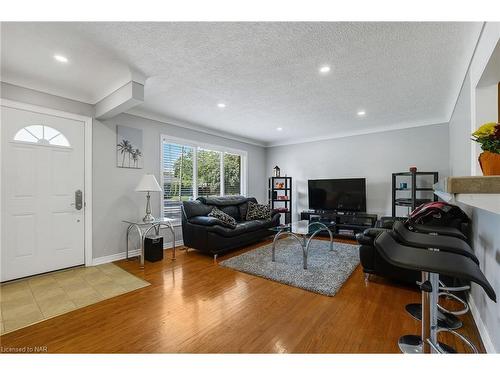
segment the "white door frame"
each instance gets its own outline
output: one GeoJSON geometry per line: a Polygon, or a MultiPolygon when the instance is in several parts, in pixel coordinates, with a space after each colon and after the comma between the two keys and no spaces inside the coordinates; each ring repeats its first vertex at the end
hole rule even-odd
{"type": "MultiPolygon", "coordinates": [[[[6,99],[0,98],[0,106],[23,110],[80,121],[84,123],[84,186],[85,192],[84,209],[84,244],[85,266],[91,266],[93,262],[92,249],[92,124],[92,117],[85,116],[44,107],[6,99]]],[[[0,226],[1,224],[1,214],[0,216],[0,226]]],[[[0,190],[1,188],[1,179],[0,181],[0,190]]],[[[0,204],[0,212],[1,210],[1,202],[0,204]]]]}

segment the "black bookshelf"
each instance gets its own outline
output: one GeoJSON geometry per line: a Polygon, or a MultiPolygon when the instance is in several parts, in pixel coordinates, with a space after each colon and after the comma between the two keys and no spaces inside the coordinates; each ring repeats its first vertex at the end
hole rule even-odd
{"type": "Polygon", "coordinates": [[[435,190],[433,190],[432,186],[421,186],[417,183],[421,183],[423,178],[418,178],[429,176],[433,178],[433,184],[438,183],[438,172],[419,172],[417,171],[413,172],[408,172],[392,173],[392,216],[397,217],[396,209],[398,206],[403,207],[408,207],[409,210],[412,211],[421,204],[439,200],[435,194],[429,194],[435,190]],[[400,180],[404,179],[407,184],[407,188],[401,188],[399,183],[404,181],[400,180]],[[405,192],[406,196],[402,197],[397,193],[405,192]]]}
{"type": "Polygon", "coordinates": [[[284,210],[280,213],[284,218],[284,223],[287,224],[291,223],[292,219],[292,177],[270,177],[268,184],[268,195],[269,205],[271,209],[279,209],[284,210]],[[278,188],[277,185],[281,183],[283,183],[283,187],[278,188]],[[288,199],[278,199],[284,196],[288,199]]]}

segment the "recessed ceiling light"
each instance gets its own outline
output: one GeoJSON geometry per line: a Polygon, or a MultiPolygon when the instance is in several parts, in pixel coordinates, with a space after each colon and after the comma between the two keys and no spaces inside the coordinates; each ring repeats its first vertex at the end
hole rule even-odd
{"type": "Polygon", "coordinates": [[[277,127],[276,129],[277,131],[281,131],[284,129],[281,127],[277,127]]]}
{"type": "Polygon", "coordinates": [[[366,115],[366,112],[363,110],[359,110],[357,113],[357,115],[361,117],[366,115]]]}
{"type": "Polygon", "coordinates": [[[221,108],[225,108],[226,106],[226,104],[224,103],[219,103],[218,102],[217,107],[221,108]]]}
{"type": "Polygon", "coordinates": [[[326,65],[320,67],[319,72],[325,74],[329,72],[330,72],[331,69],[330,66],[326,65]]]}
{"type": "Polygon", "coordinates": [[[63,63],[67,63],[68,61],[68,59],[64,56],[56,54],[55,56],[54,54],[54,59],[59,62],[63,63]]]}

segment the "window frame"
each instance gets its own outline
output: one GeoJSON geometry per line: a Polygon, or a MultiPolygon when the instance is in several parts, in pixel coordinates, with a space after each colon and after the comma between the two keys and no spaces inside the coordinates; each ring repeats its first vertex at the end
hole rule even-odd
{"type": "Polygon", "coordinates": [[[160,200],[160,207],[161,217],[164,218],[164,194],[163,190],[164,186],[164,172],[163,143],[169,143],[192,147],[193,149],[193,199],[198,199],[198,148],[213,151],[221,152],[220,163],[220,196],[225,195],[224,166],[224,153],[228,153],[240,156],[241,163],[240,172],[240,194],[247,197],[248,187],[248,170],[247,166],[248,156],[248,152],[243,150],[202,142],[195,141],[183,138],[161,134],[160,137],[160,185],[162,188],[162,192],[160,200]]]}
{"type": "Polygon", "coordinates": [[[72,150],[73,148],[67,137],[63,133],[57,129],[47,125],[41,124],[34,124],[25,126],[17,130],[14,135],[8,142],[13,143],[24,145],[29,145],[38,147],[42,147],[57,148],[65,150],[72,150]],[[45,138],[38,139],[36,142],[26,141],[20,140],[15,138],[21,130],[25,130],[29,132],[34,138],[38,138],[27,129],[32,126],[42,126],[43,128],[47,127],[54,130],[60,133],[52,138],[52,139],[60,135],[65,139],[68,145],[63,145],[51,144],[50,141],[45,138]],[[40,139],[46,140],[48,143],[40,143],[40,139]]]}

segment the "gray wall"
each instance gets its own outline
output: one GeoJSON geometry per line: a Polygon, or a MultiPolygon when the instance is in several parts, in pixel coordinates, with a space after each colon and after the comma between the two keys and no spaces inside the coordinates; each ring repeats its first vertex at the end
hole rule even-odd
{"type": "MultiPolygon", "coordinates": [[[[267,170],[269,174],[276,164],[281,168],[282,175],[286,174],[294,179],[293,195],[295,199],[294,210],[297,216],[300,211],[308,208],[307,179],[365,177],[367,184],[367,211],[381,215],[391,215],[391,173],[401,171],[407,171],[410,166],[415,165],[420,170],[438,171],[441,177],[448,175],[449,160],[448,155],[448,128],[447,124],[436,125],[335,139],[292,145],[273,147],[267,150],[267,170]]],[[[400,215],[407,211],[399,211],[400,215]]]]}
{"type": "MultiPolygon", "coordinates": [[[[487,23],[477,47],[454,111],[450,121],[450,169],[455,176],[467,176],[473,174],[473,170],[480,175],[476,152],[479,147],[472,147],[470,137],[472,127],[476,128],[486,121],[495,121],[496,111],[496,95],[493,87],[483,87],[477,90],[477,85],[480,80],[492,51],[497,44],[500,34],[500,23],[487,23]],[[493,96],[487,97],[489,92],[493,96]],[[475,109],[471,104],[475,103],[475,109]]],[[[474,251],[480,262],[481,269],[499,296],[500,293],[500,215],[483,210],[466,206],[462,208],[471,215],[473,227],[472,234],[473,234],[472,243],[474,251]]],[[[471,294],[472,300],[477,309],[475,317],[483,339],[490,350],[500,353],[500,303],[494,303],[488,299],[482,289],[473,284],[471,294]]]]}
{"type": "MultiPolygon", "coordinates": [[[[124,251],[126,246],[125,237],[125,225],[119,222],[123,219],[135,219],[140,218],[144,215],[145,203],[145,194],[133,191],[144,173],[153,173],[160,182],[160,138],[161,134],[248,151],[248,196],[254,196],[260,201],[264,201],[266,197],[266,174],[263,167],[265,163],[265,152],[263,147],[255,146],[171,125],[126,114],[122,114],[104,122],[94,121],[93,132],[93,246],[94,258],[110,255],[124,251]],[[143,129],[144,169],[116,168],[116,124],[143,129]]],[[[154,216],[160,216],[160,193],[153,193],[151,202],[154,216]]],[[[181,239],[180,228],[177,228],[176,239],[181,239]]],[[[165,241],[170,241],[169,237],[165,237],[165,241]]],[[[138,248],[136,244],[130,248],[138,248]]]]}

